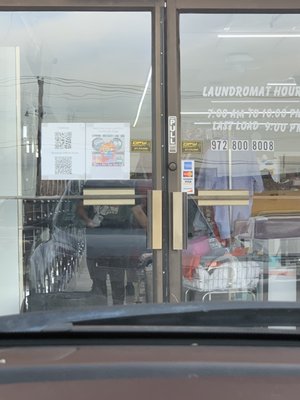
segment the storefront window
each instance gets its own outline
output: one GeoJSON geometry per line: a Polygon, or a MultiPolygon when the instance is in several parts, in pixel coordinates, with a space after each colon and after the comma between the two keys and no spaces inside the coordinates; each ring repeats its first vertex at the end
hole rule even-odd
{"type": "MultiPolygon", "coordinates": [[[[299,55],[296,50],[300,39],[300,19],[298,15],[283,14],[182,14],[180,20],[182,149],[184,159],[194,161],[195,187],[189,187],[183,178],[183,190],[199,195],[198,203],[201,207],[201,217],[209,222],[214,236],[226,247],[231,256],[236,255],[233,273],[239,265],[242,271],[238,282],[231,282],[235,289],[247,292],[248,286],[255,290],[255,298],[269,300],[297,300],[297,268],[300,251],[299,207],[300,169],[299,137],[300,127],[300,98],[299,55]],[[259,269],[267,282],[258,294],[259,269]],[[242,275],[250,273],[252,268],[253,276],[242,275]]],[[[193,277],[194,269],[198,275],[207,271],[203,262],[199,272],[198,261],[193,265],[189,257],[186,264],[187,278],[193,277]]],[[[210,286],[218,291],[223,288],[212,282],[210,286]]]]}
{"type": "MultiPolygon", "coordinates": [[[[117,225],[126,210],[131,214],[131,206],[109,204],[96,206],[81,204],[84,190],[115,187],[133,188],[129,195],[139,195],[133,204],[142,204],[147,188],[151,188],[152,169],[151,30],[151,14],[147,12],[1,12],[0,17],[0,118],[1,202],[0,213],[2,218],[0,246],[5,263],[13,267],[3,269],[0,279],[2,297],[0,313],[11,313],[28,306],[23,302],[27,295],[43,293],[58,293],[62,291],[91,291],[91,277],[87,275],[87,286],[77,287],[74,278],[78,275],[88,247],[86,228],[96,227],[107,214],[113,215],[117,225]]],[[[133,261],[128,261],[132,256],[137,263],[145,246],[145,229],[139,225],[139,231],[135,231],[136,247],[127,249],[127,260],[123,266],[123,281],[133,261]],[[140,248],[141,254],[132,254],[140,248]]],[[[118,241],[107,238],[111,254],[118,241]]],[[[123,240],[133,240],[128,230],[123,233],[123,240]]],[[[132,274],[130,270],[127,274],[128,283],[132,274]]],[[[125,216],[130,221],[135,217],[125,216]]]]}
{"type": "Polygon", "coordinates": [[[152,301],[156,290],[156,299],[181,300],[299,301],[298,267],[300,256],[300,86],[300,58],[296,50],[300,35],[300,18],[297,14],[185,13],[179,15],[180,102],[174,90],[174,104],[180,104],[180,116],[167,116],[165,98],[175,66],[165,64],[164,41],[152,12],[0,12],[0,180],[0,248],[4,267],[0,272],[0,314],[38,310],[76,304],[124,304],[152,301]],[[178,139],[173,147],[167,146],[165,131],[156,127],[170,127],[170,120],[178,139]],[[172,193],[171,186],[179,181],[188,199],[186,208],[181,193],[172,193]],[[176,274],[168,262],[177,259],[176,274]],[[152,57],[155,57],[156,77],[152,70],[152,57]],[[173,243],[184,238],[184,246],[173,243]],[[159,238],[153,247],[154,231],[159,238]],[[181,145],[182,161],[176,144],[181,145]],[[151,160],[158,160],[153,170],[151,160]]]}

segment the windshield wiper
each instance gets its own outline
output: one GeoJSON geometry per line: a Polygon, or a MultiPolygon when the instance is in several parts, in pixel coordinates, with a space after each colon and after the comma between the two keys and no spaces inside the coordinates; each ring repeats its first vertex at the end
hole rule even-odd
{"type": "Polygon", "coordinates": [[[95,315],[90,319],[86,318],[83,320],[73,321],[73,324],[78,326],[89,325],[97,325],[164,326],[186,326],[209,327],[257,327],[280,326],[300,326],[300,304],[294,303],[281,303],[234,302],[222,303],[187,303],[175,304],[145,305],[138,308],[134,307],[127,309],[112,310],[111,314],[107,315],[103,315],[99,318],[95,315]]]}
{"type": "Polygon", "coordinates": [[[283,327],[300,327],[300,304],[289,302],[285,303],[279,302],[238,302],[216,303],[210,303],[151,304],[90,308],[73,311],[62,310],[58,311],[48,311],[28,313],[0,318],[0,332],[30,332],[53,331],[67,331],[81,327],[103,327],[107,326],[138,327],[196,327],[265,328],[272,326],[283,327]]]}

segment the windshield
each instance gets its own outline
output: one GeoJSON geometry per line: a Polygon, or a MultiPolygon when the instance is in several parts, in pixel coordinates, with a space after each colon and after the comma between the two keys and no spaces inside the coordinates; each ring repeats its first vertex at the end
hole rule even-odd
{"type": "Polygon", "coordinates": [[[176,61],[168,64],[165,46],[169,39],[151,9],[135,11],[0,11],[0,213],[1,223],[0,316],[103,307],[147,305],[151,316],[159,303],[179,303],[185,306],[222,304],[221,310],[232,309],[238,304],[248,313],[268,302],[268,309],[298,302],[298,268],[300,257],[300,119],[300,59],[296,50],[300,37],[300,15],[285,13],[214,14],[184,13],[178,17],[178,41],[174,42],[176,61]],[[179,72],[175,80],[173,73],[178,66],[179,72]]]}

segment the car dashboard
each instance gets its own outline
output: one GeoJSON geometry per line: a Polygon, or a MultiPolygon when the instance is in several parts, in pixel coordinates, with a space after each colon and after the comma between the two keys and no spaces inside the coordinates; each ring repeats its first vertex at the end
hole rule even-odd
{"type": "Polygon", "coordinates": [[[264,341],[262,337],[258,340],[239,340],[237,336],[223,340],[199,340],[195,337],[185,340],[156,340],[156,334],[148,336],[147,340],[132,340],[124,341],[117,339],[104,341],[96,333],[93,340],[83,339],[79,340],[63,340],[59,345],[45,338],[40,345],[24,344],[3,346],[0,351],[0,398],[6,400],[25,399],[83,399],[87,397],[91,399],[121,399],[166,400],[199,399],[247,400],[298,399],[300,383],[300,349],[297,341],[264,341]]]}

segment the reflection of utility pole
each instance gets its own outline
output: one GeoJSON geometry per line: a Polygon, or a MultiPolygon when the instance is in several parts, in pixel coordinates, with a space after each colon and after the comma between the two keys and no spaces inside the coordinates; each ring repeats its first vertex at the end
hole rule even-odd
{"type": "Polygon", "coordinates": [[[43,101],[44,83],[44,79],[40,77],[37,77],[38,87],[38,122],[37,143],[37,175],[36,190],[36,194],[37,196],[41,194],[41,134],[43,115],[44,114],[43,109],[43,101]]]}

